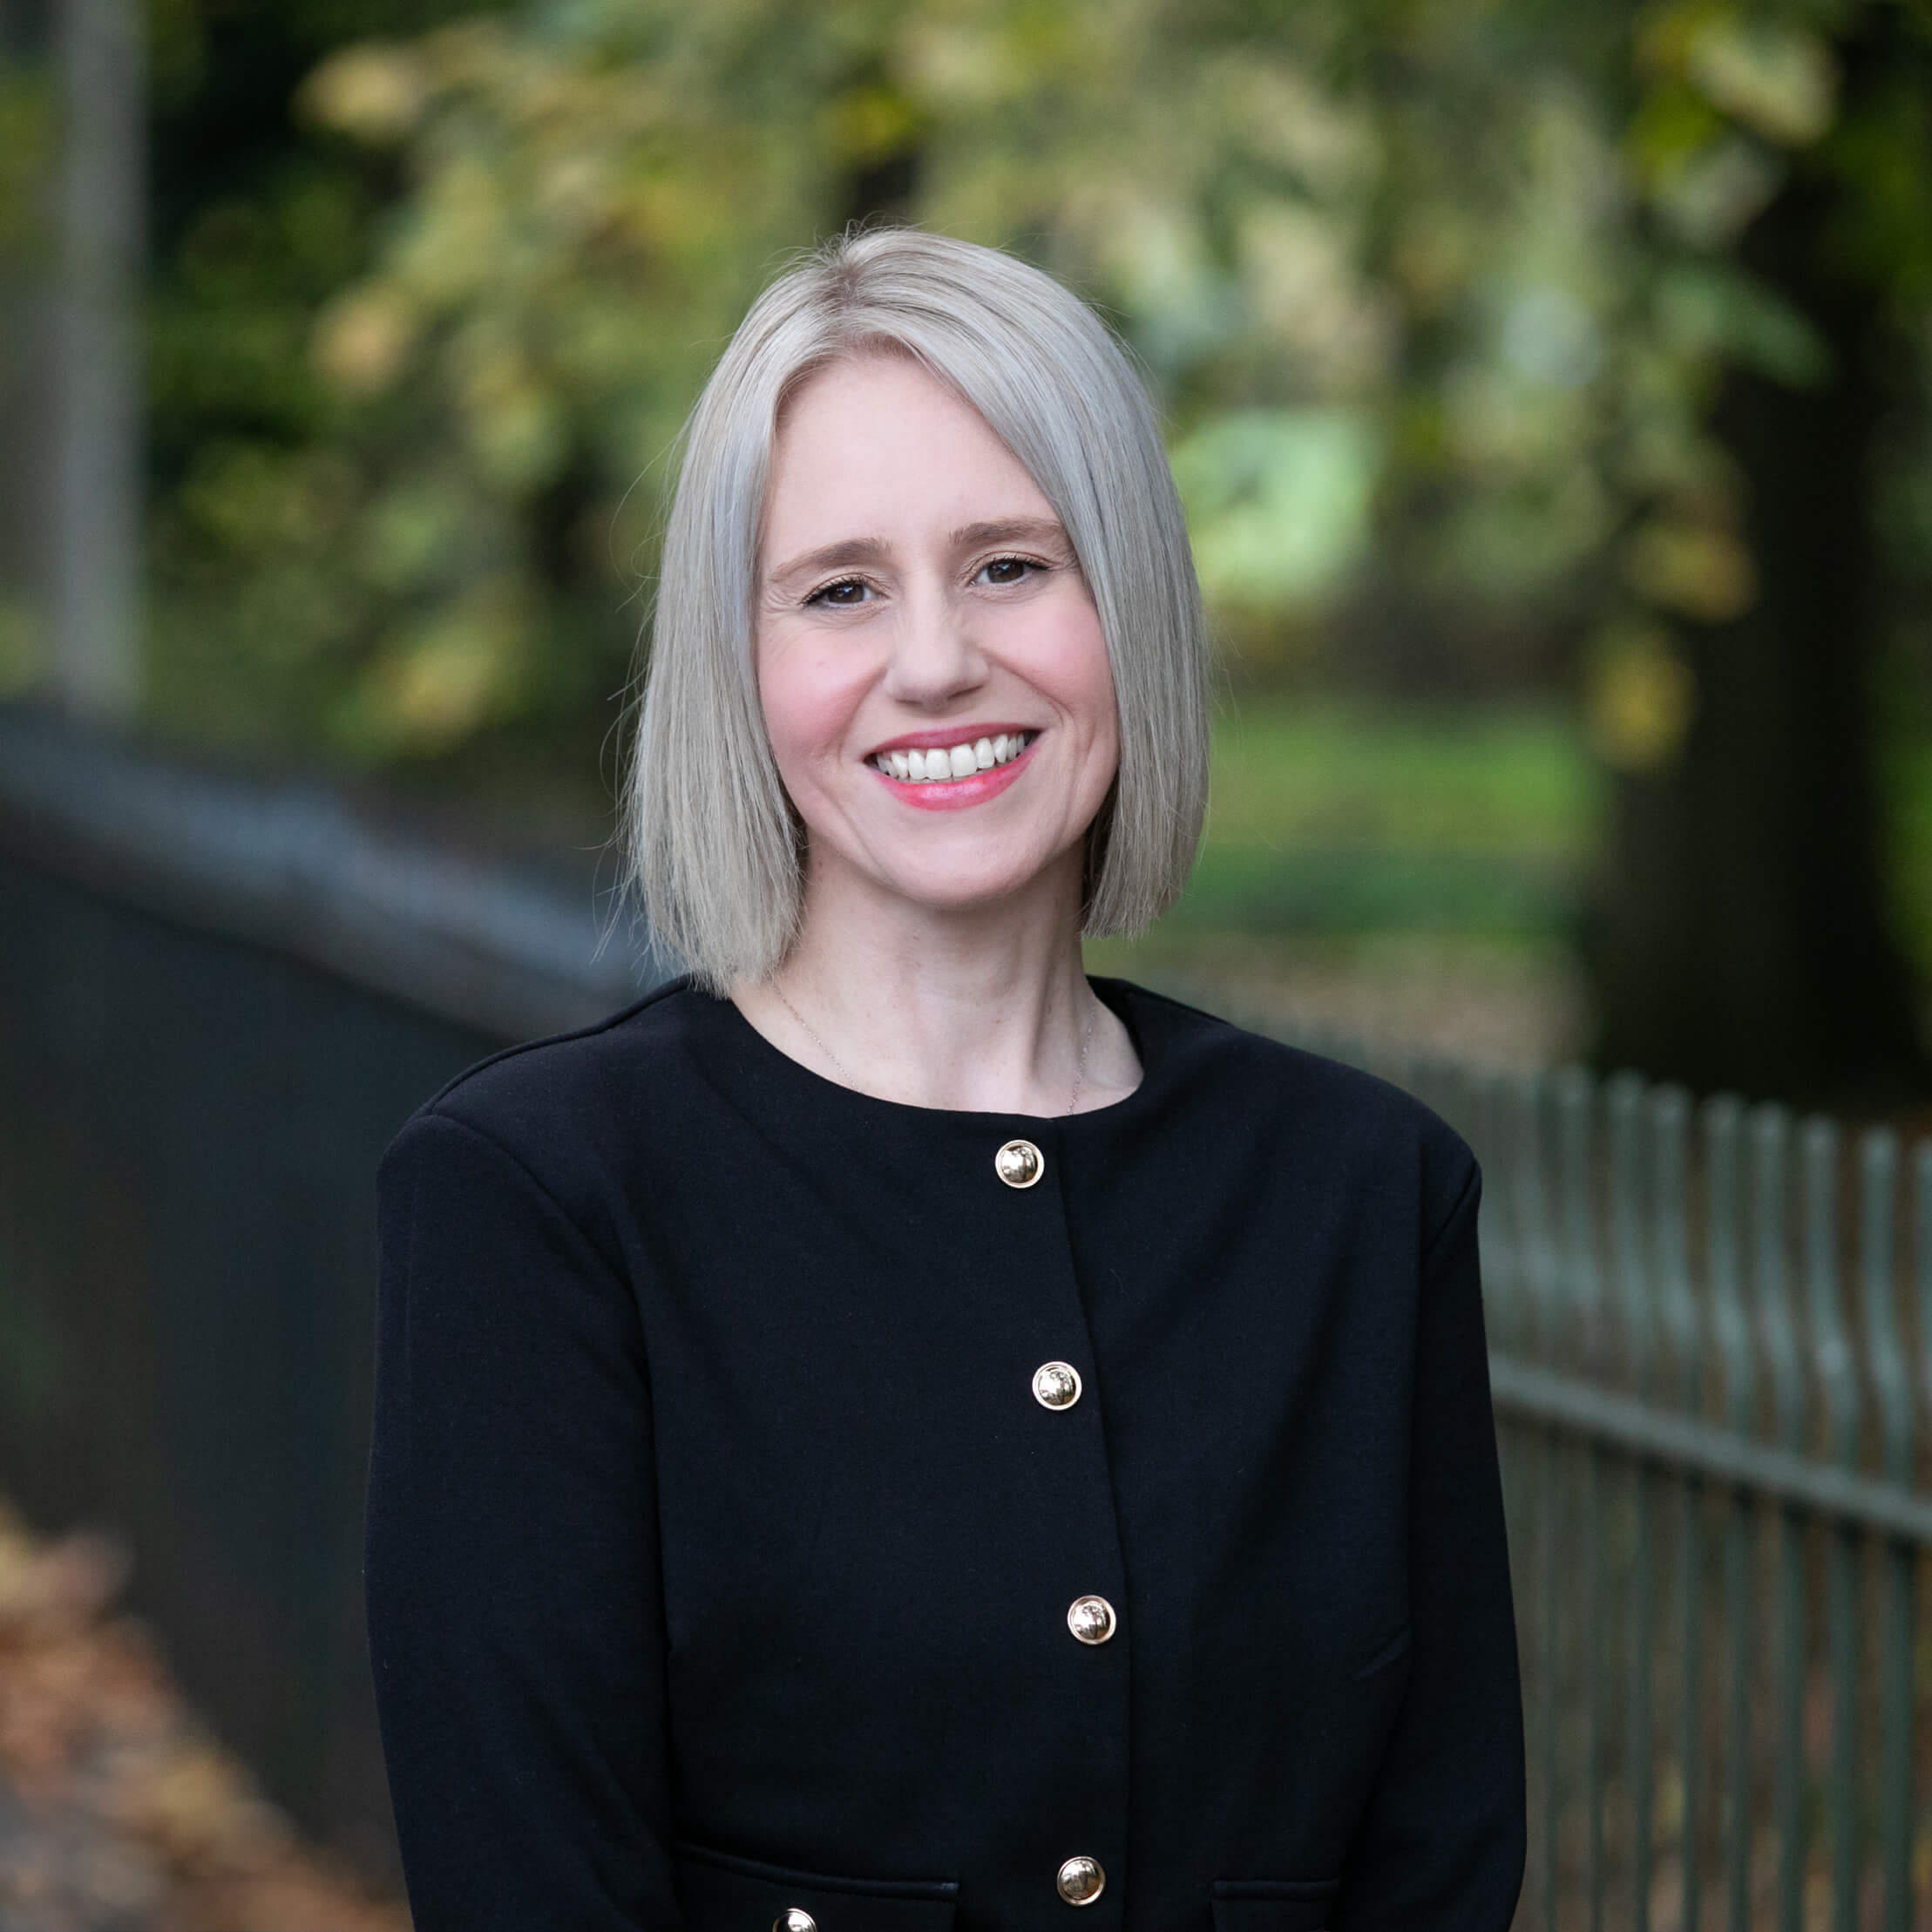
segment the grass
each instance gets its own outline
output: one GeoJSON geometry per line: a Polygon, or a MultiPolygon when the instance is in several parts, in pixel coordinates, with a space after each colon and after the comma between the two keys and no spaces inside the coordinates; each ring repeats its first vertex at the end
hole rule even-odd
{"type": "MultiPolygon", "coordinates": [[[[1089,947],[1095,970],[1152,976],[1305,980],[1325,973],[1403,981],[1402,1001],[1419,1004],[1428,981],[1502,982],[1519,971],[1557,986],[1576,971],[1570,942],[1589,867],[1603,831],[1608,791],[1572,715],[1558,705],[1383,707],[1330,698],[1253,701],[1221,716],[1213,736],[1210,810],[1205,848],[1183,900],[1144,939],[1089,947]]],[[[1899,935],[1923,981],[1932,985],[1932,736],[1907,736],[1888,745],[1880,774],[1887,819],[1888,878],[1899,935]]]]}
{"type": "Polygon", "coordinates": [[[1374,707],[1331,699],[1252,702],[1218,719],[1212,745],[1210,812],[1205,848],[1181,903],[1144,939],[1089,945],[1091,969],[1164,985],[1220,1009],[1339,1026],[1352,1034],[1426,1037],[1482,1063],[1555,1061],[1577,1050],[1584,1028],[1570,939],[1584,871],[1600,834],[1603,789],[1570,719],[1556,707],[1374,707]]]}
{"type": "Polygon", "coordinates": [[[1564,861],[1580,858],[1596,836],[1600,810],[1599,788],[1572,721],[1556,708],[1377,709],[1327,700],[1296,702],[1278,699],[1229,711],[1218,721],[1212,742],[1210,851],[1351,844],[1421,853],[1495,851],[1564,861]]]}
{"type": "Polygon", "coordinates": [[[1566,930],[1602,816],[1601,788],[1571,722],[1555,708],[1378,709],[1328,700],[1304,702],[1275,700],[1227,713],[1214,732],[1208,840],[1188,891],[1166,924],[1183,930],[1309,935],[1420,931],[1549,940],[1566,930]]]}

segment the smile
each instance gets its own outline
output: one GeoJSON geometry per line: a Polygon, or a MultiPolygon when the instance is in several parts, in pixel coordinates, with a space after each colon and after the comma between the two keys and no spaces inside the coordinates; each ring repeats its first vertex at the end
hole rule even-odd
{"type": "Polygon", "coordinates": [[[949,746],[893,749],[875,753],[866,761],[904,803],[928,810],[955,810],[981,803],[1004,791],[1021,773],[1038,739],[1038,730],[985,736],[949,746]]]}
{"type": "Polygon", "coordinates": [[[986,737],[947,747],[880,751],[871,761],[883,773],[903,783],[928,783],[965,779],[1016,760],[1038,733],[1020,733],[986,737]]]}

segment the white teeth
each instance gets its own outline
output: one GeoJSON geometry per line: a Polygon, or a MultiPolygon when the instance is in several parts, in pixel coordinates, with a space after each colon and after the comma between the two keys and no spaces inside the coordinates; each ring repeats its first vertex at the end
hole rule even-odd
{"type": "Polygon", "coordinates": [[[880,769],[903,782],[923,783],[959,778],[1003,764],[1019,756],[1031,741],[1027,734],[1001,734],[993,738],[982,737],[975,742],[928,750],[893,750],[876,755],[874,761],[880,769]]]}

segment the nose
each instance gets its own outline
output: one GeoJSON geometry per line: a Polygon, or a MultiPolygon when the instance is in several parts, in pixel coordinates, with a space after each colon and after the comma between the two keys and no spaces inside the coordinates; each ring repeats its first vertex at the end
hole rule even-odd
{"type": "Polygon", "coordinates": [[[908,598],[901,606],[894,623],[891,657],[882,685],[887,696],[914,709],[940,708],[978,687],[986,678],[988,664],[972,637],[971,613],[939,592],[908,598]]]}

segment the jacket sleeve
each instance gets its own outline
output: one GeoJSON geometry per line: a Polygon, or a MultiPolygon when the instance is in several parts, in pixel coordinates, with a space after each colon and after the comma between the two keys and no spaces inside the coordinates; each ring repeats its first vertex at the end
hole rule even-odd
{"type": "Polygon", "coordinates": [[[1525,1848],[1522,1718],[1512,1598],[1481,1299],[1476,1224],[1481,1178],[1472,1162],[1463,1191],[1424,1253],[1418,1316],[1410,1448],[1409,1585],[1411,1668],[1403,1701],[1346,1869],[1333,1920],[1339,1932],[1507,1932],[1522,1885],[1525,1848]]]}
{"type": "Polygon", "coordinates": [[[647,1376],[634,1298],[605,1258],[519,1160],[477,1128],[434,1112],[412,1120],[386,1155],[377,1180],[381,1257],[375,1413],[366,1528],[366,1603],[379,1719],[416,1932],[654,1932],[680,1923],[668,1866],[664,1643],[647,1376]]]}

